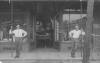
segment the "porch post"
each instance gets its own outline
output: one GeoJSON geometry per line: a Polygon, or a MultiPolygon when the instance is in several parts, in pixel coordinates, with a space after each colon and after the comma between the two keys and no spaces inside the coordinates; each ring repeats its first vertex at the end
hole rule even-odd
{"type": "Polygon", "coordinates": [[[28,36],[27,36],[29,40],[30,35],[29,37],[30,33],[30,13],[31,12],[27,11],[26,21],[27,25],[27,30],[28,36]]]}
{"type": "Polygon", "coordinates": [[[86,35],[84,45],[83,54],[83,58],[82,63],[88,63],[89,62],[90,52],[90,44],[92,40],[91,41],[92,37],[91,35],[92,33],[92,27],[93,15],[94,1],[95,0],[88,0],[87,3],[88,1],[87,6],[87,17],[86,30],[86,35]]]}
{"type": "Polygon", "coordinates": [[[61,26],[63,25],[62,22],[62,12],[60,12],[59,20],[60,24],[60,29],[59,27],[60,31],[59,36],[59,40],[61,43],[63,39],[62,32],[63,27],[61,26]]]}

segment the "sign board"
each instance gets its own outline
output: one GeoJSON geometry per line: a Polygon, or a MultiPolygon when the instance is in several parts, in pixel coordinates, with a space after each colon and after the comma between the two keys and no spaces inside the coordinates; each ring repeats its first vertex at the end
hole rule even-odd
{"type": "Polygon", "coordinates": [[[87,16],[87,14],[63,14],[63,21],[67,21],[70,22],[75,21],[81,19],[82,19],[82,18],[87,16]]]}

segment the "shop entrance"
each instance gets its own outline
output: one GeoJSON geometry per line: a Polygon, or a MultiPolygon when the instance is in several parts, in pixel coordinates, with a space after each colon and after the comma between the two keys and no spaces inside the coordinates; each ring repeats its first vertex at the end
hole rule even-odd
{"type": "Polygon", "coordinates": [[[36,21],[36,48],[53,48],[54,39],[52,38],[54,38],[53,35],[54,32],[52,31],[54,31],[52,27],[52,24],[49,18],[45,17],[47,18],[37,18],[36,21]]]}
{"type": "MultiPolygon", "coordinates": [[[[84,21],[84,24],[83,21],[84,20],[86,20],[85,19],[83,15],[85,11],[86,13],[86,2],[82,2],[83,5],[81,6],[81,2],[74,2],[76,3],[72,2],[74,3],[68,2],[37,2],[36,6],[35,10],[36,9],[34,16],[35,16],[35,41],[36,39],[35,43],[36,48],[52,48],[57,46],[58,49],[64,49],[62,44],[64,43],[62,42],[66,42],[70,41],[69,36],[68,38],[68,33],[69,33],[71,29],[73,29],[76,24],[79,24],[81,28],[86,28],[83,26],[86,22],[84,21]],[[80,6],[78,7],[74,7],[77,3],[77,6],[80,6]],[[84,7],[82,6],[85,5],[84,9],[80,9],[84,7]]],[[[67,44],[68,46],[70,45],[68,44],[67,44]]],[[[66,46],[65,44],[64,48],[66,46]]]]}

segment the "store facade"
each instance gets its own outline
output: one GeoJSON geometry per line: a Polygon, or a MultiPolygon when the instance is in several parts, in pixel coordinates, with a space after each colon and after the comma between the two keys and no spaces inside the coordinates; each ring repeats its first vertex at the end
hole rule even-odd
{"type": "MultiPolygon", "coordinates": [[[[48,44],[51,44],[49,48],[55,49],[55,50],[63,52],[67,52],[67,51],[71,50],[71,42],[68,36],[69,31],[73,29],[77,23],[82,29],[87,32],[86,30],[87,28],[87,14],[88,16],[87,9],[87,2],[69,2],[63,2],[65,1],[59,2],[48,2],[50,1],[42,2],[34,1],[32,2],[17,2],[13,1],[11,2],[4,2],[6,5],[3,4],[1,5],[5,7],[1,7],[0,6],[1,10],[3,8],[3,10],[1,11],[0,10],[1,22],[2,28],[7,28],[7,26],[9,31],[9,29],[11,25],[15,28],[16,25],[19,24],[20,24],[22,28],[28,32],[28,35],[26,39],[25,40],[23,47],[23,51],[28,51],[33,50],[39,48],[46,48],[42,46],[48,45],[47,41],[48,42],[51,42],[48,44]],[[75,8],[76,3],[77,5],[75,8]],[[3,11],[4,10],[5,10],[5,12],[3,11]],[[41,43],[38,42],[40,41],[41,43]],[[5,9],[6,8],[7,8],[6,10],[5,9]],[[8,12],[7,10],[8,9],[8,12]],[[44,31],[45,30],[47,31],[44,31]]],[[[8,31],[6,32],[4,33],[5,35],[4,40],[9,40],[9,34],[6,34],[5,33],[9,33],[8,31]],[[6,36],[8,35],[8,37],[6,36]]],[[[82,44],[79,49],[80,53],[81,53],[81,57],[83,57],[83,49],[82,44]]],[[[7,42],[9,45],[10,47],[11,43],[11,42],[7,42]]],[[[10,48],[5,48],[4,46],[4,49],[8,49],[10,48]]],[[[3,43],[5,42],[0,42],[3,43]]]]}
{"type": "MultiPolygon", "coordinates": [[[[51,47],[54,48],[61,49],[62,51],[63,47],[61,45],[64,41],[66,44],[67,40],[69,43],[70,39],[68,38],[68,34],[71,29],[73,29],[76,24],[80,24],[78,25],[82,28],[85,28],[86,20],[87,19],[86,16],[86,9],[84,10],[81,9],[80,6],[78,8],[76,7],[77,8],[72,7],[72,9],[65,9],[70,7],[71,6],[67,7],[65,6],[67,2],[66,3],[62,2],[34,2],[30,3],[32,2],[25,3],[27,2],[14,2],[12,1],[11,3],[7,2],[3,2],[7,4],[3,7],[7,7],[8,9],[6,10],[8,10],[7,12],[4,8],[3,10],[5,10],[5,12],[1,11],[0,14],[2,16],[1,19],[2,27],[8,28],[7,30],[9,31],[10,26],[13,26],[15,28],[16,25],[19,24],[20,24],[22,28],[26,30],[28,32],[28,36],[27,38],[29,39],[29,43],[28,43],[30,48],[28,49],[33,48],[37,48],[39,46],[43,47],[42,46],[44,45],[37,45],[37,41],[41,39],[42,38],[41,37],[36,35],[39,34],[37,33],[42,34],[39,32],[40,30],[39,26],[43,26],[43,27],[47,32],[47,30],[46,26],[47,27],[49,28],[51,32],[50,31],[51,36],[49,37],[45,35],[46,36],[42,36],[43,39],[47,38],[47,41],[49,41],[48,38],[50,39],[52,43],[51,47]],[[59,7],[61,4],[63,8],[59,7]],[[50,11],[50,13],[48,13],[48,9],[50,11]],[[43,9],[46,8],[47,8],[46,10],[43,9]],[[45,11],[45,12],[44,14],[43,11],[45,11]],[[17,7],[21,6],[20,7],[20,8],[17,7]],[[49,8],[47,7],[51,7],[49,8]],[[38,32],[38,28],[39,30],[38,32]],[[40,39],[38,39],[39,37],[40,39]],[[46,5],[48,6],[45,6],[46,5]],[[56,10],[58,11],[55,11],[56,10]]],[[[5,32],[8,34],[4,34],[4,37],[3,37],[5,40],[9,38],[9,32],[5,32]]],[[[81,3],[84,5],[87,3],[85,2],[81,3]]],[[[80,2],[75,2],[79,4],[78,5],[80,5],[80,2]]],[[[75,5],[74,3],[73,6],[75,5]]],[[[44,42],[43,44],[45,44],[44,42]]]]}

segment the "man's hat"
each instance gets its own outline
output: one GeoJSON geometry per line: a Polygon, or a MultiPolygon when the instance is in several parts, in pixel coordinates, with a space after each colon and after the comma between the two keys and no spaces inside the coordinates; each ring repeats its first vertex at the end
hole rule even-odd
{"type": "Polygon", "coordinates": [[[20,27],[20,25],[15,26],[18,27],[20,27]]]}
{"type": "Polygon", "coordinates": [[[79,24],[76,24],[75,27],[79,27],[79,24]]]}

